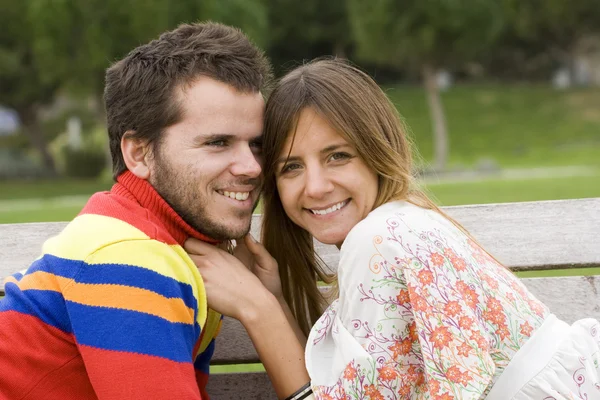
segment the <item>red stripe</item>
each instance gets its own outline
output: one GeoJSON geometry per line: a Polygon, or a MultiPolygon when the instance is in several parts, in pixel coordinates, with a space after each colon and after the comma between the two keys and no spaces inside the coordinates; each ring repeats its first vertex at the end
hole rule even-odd
{"type": "Polygon", "coordinates": [[[196,371],[196,379],[198,386],[200,390],[201,396],[203,400],[209,400],[209,397],[207,391],[206,393],[207,382],[208,384],[209,375],[197,370],[196,371]]]}
{"type": "Polygon", "coordinates": [[[96,399],[87,377],[86,371],[72,336],[52,326],[46,324],[36,317],[13,311],[0,312],[0,399],[45,399],[52,400],[66,399],[96,399]]]}
{"type": "Polygon", "coordinates": [[[178,244],[177,240],[170,235],[168,231],[163,228],[163,222],[133,200],[105,192],[94,194],[78,215],[87,214],[92,214],[101,215],[118,219],[131,225],[143,232],[151,238],[170,245],[178,244]]]}
{"type": "Polygon", "coordinates": [[[180,363],[154,356],[98,349],[93,347],[80,345],[80,350],[93,385],[99,398],[109,400],[182,399],[201,399],[194,369],[192,363],[180,363]]]}

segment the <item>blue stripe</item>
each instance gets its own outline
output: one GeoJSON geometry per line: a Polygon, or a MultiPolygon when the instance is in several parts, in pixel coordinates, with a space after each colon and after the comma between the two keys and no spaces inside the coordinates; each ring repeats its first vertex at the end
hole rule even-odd
{"type": "Polygon", "coordinates": [[[194,363],[194,368],[206,374],[209,374],[210,361],[214,353],[215,349],[215,339],[212,340],[205,350],[205,351],[198,355],[194,363]]]}
{"type": "Polygon", "coordinates": [[[41,271],[51,273],[55,275],[71,279],[77,274],[84,263],[80,260],[75,260],[58,257],[48,254],[44,254],[43,257],[33,262],[26,272],[26,275],[34,272],[41,271]]]}
{"type": "Polygon", "coordinates": [[[21,291],[14,283],[6,284],[6,296],[0,302],[0,311],[7,311],[11,310],[30,315],[38,318],[45,323],[68,333],[72,332],[70,321],[67,312],[64,299],[61,293],[43,290],[33,290],[21,291]]]}
{"type": "Polygon", "coordinates": [[[131,352],[162,357],[178,362],[192,362],[192,356],[193,348],[199,336],[198,324],[191,325],[171,322],[155,316],[134,311],[90,306],[67,301],[67,308],[71,319],[76,340],[80,344],[92,346],[100,349],[131,352]]]}
{"type": "Polygon", "coordinates": [[[133,265],[111,264],[97,264],[89,265],[82,261],[66,259],[47,254],[42,259],[35,262],[28,272],[43,271],[69,278],[73,278],[78,270],[82,271],[74,278],[78,283],[101,284],[116,284],[150,290],[168,298],[181,298],[188,307],[196,310],[198,306],[190,284],[182,283],[176,280],[151,270],[133,265]]]}

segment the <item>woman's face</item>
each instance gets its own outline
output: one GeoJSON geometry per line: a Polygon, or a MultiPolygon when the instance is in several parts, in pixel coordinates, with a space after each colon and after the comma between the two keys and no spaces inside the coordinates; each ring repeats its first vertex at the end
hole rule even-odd
{"type": "Polygon", "coordinates": [[[341,246],[350,230],[373,209],[378,190],[378,177],[359,156],[355,148],[331,127],[328,122],[311,108],[306,108],[300,113],[295,140],[292,144],[292,133],[288,138],[277,162],[276,171],[277,186],[285,212],[294,223],[306,230],[322,243],[341,246]]]}

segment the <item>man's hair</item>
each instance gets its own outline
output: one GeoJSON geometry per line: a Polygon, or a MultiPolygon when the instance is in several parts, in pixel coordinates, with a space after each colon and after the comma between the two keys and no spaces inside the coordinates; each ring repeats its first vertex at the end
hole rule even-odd
{"type": "Polygon", "coordinates": [[[110,150],[112,158],[114,179],[127,169],[121,150],[121,140],[125,132],[131,131],[132,136],[144,140],[156,151],[164,129],[180,121],[183,113],[182,104],[178,101],[177,90],[191,84],[200,76],[208,77],[232,86],[242,93],[264,92],[271,81],[272,75],[271,65],[263,52],[252,43],[240,29],[217,23],[182,24],[174,30],[164,33],[157,39],[138,47],[107,69],[104,94],[110,150]]]}

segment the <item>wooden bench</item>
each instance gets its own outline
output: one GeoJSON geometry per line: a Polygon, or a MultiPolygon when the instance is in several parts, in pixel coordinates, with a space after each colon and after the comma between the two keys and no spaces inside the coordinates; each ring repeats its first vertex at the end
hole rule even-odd
{"type": "MultiPolygon", "coordinates": [[[[528,275],[560,270],[557,274],[569,276],[549,277],[523,277],[524,283],[539,299],[546,303],[557,316],[569,322],[586,317],[600,318],[600,278],[592,275],[600,273],[600,198],[589,199],[463,206],[443,208],[448,214],[460,221],[480,242],[483,246],[514,271],[528,275]],[[584,274],[592,276],[575,276],[584,274]]],[[[5,276],[27,267],[38,255],[43,241],[59,232],[67,223],[30,223],[26,224],[0,224],[0,275],[5,276]]],[[[210,379],[209,392],[214,400],[229,399],[276,399],[265,372],[213,374],[210,379]]],[[[221,333],[217,339],[217,347],[212,361],[213,365],[248,364],[260,362],[243,327],[236,321],[226,318],[221,333]]],[[[334,246],[317,245],[317,251],[333,270],[337,266],[338,252],[334,246]]],[[[259,238],[260,215],[256,215],[253,222],[253,234],[259,238]]]]}

